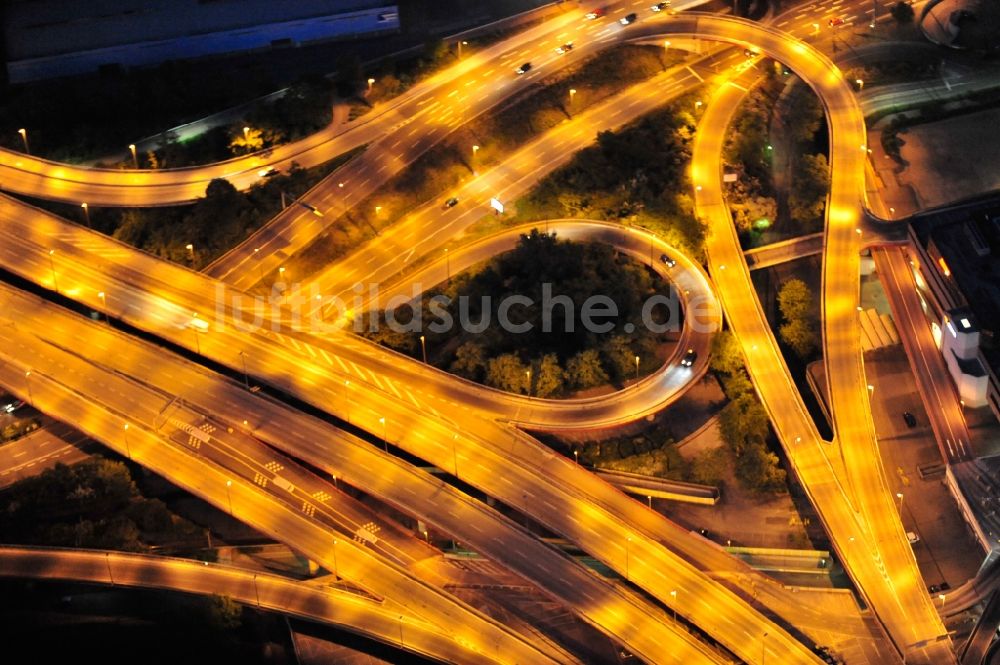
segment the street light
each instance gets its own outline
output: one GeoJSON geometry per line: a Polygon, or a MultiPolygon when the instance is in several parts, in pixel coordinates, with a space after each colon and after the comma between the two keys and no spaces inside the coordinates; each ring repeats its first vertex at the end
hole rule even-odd
{"type": "Polygon", "coordinates": [[[54,263],[54,256],[55,250],[49,250],[50,267],[51,269],[53,285],[54,290],[58,293],[59,289],[58,288],[56,273],[54,263]]]}
{"type": "Polygon", "coordinates": [[[673,619],[676,624],[677,619],[676,614],[676,608],[677,590],[671,590],[670,594],[672,598],[672,607],[671,607],[673,614],[673,619]]]}
{"type": "Polygon", "coordinates": [[[135,144],[129,144],[128,149],[129,147],[133,161],[134,168],[138,169],[137,153],[135,144]]]}
{"type": "Polygon", "coordinates": [[[227,495],[229,505],[230,515],[233,516],[233,508],[231,496],[231,489],[232,483],[231,479],[226,481],[227,495]]]}
{"type": "Polygon", "coordinates": [[[577,92],[575,88],[571,88],[569,91],[569,96],[570,108],[571,112],[573,108],[574,97],[576,93],[577,92]]]}
{"type": "Polygon", "coordinates": [[[194,249],[194,248],[193,244],[189,243],[185,246],[185,247],[189,253],[190,259],[193,262],[195,258],[194,249]]]}
{"type": "Polygon", "coordinates": [[[375,81],[375,79],[373,78],[369,78],[367,79],[368,91],[370,92],[375,81]]]}
{"type": "Polygon", "coordinates": [[[335,578],[339,578],[339,573],[338,571],[339,567],[337,561],[336,546],[338,541],[335,537],[333,540],[333,553],[334,571],[335,578]]]}
{"type": "Polygon", "coordinates": [[[21,137],[24,145],[25,153],[30,155],[30,151],[29,146],[26,129],[22,128],[17,130],[21,137]]]}
{"type": "Polygon", "coordinates": [[[945,601],[946,597],[945,594],[941,593],[938,597],[941,602],[942,609],[944,606],[945,601]]]}
{"type": "Polygon", "coordinates": [[[388,453],[387,440],[387,426],[385,417],[380,417],[379,422],[383,427],[383,441],[386,453],[388,453]]]}
{"type": "Polygon", "coordinates": [[[423,361],[427,365],[427,356],[425,339],[425,335],[420,335],[420,340],[422,349],[423,361]]]}
{"type": "Polygon", "coordinates": [[[638,383],[639,377],[639,371],[640,357],[636,354],[634,358],[636,370],[636,380],[638,383]]]}
{"type": "Polygon", "coordinates": [[[30,370],[25,372],[26,385],[28,396],[28,401],[30,406],[34,407],[34,403],[32,394],[30,380],[31,372],[30,370]]]}
{"type": "Polygon", "coordinates": [[[464,40],[460,40],[458,43],[458,59],[461,60],[462,58],[462,46],[464,45],[468,45],[468,42],[464,40]]]}
{"type": "Polygon", "coordinates": [[[896,496],[899,500],[900,504],[899,511],[900,509],[900,514],[902,514],[903,506],[903,501],[904,497],[903,493],[900,492],[896,494],[896,496]]]}
{"type": "Polygon", "coordinates": [[[575,449],[574,449],[573,453],[574,453],[575,460],[577,465],[579,465],[579,450],[575,449]]]}
{"type": "Polygon", "coordinates": [[[874,386],[872,384],[868,384],[867,387],[869,394],[870,398],[873,397],[874,390],[874,386]]]}
{"type": "Polygon", "coordinates": [[[670,48],[671,44],[671,41],[669,40],[665,40],[664,42],[664,46],[665,50],[670,48]]]}
{"type": "Polygon", "coordinates": [[[84,202],[85,203],[81,203],[81,208],[83,209],[85,220],[86,225],[87,223],[88,228],[91,228],[91,224],[89,212],[89,208],[88,203],[84,202]]]}
{"type": "Polygon", "coordinates": [[[104,310],[105,318],[106,322],[110,327],[110,320],[106,302],[106,296],[105,292],[101,291],[98,293],[98,297],[102,300],[102,306],[104,310]]]}
{"type": "Polygon", "coordinates": [[[858,86],[858,90],[862,90],[864,85],[864,81],[859,78],[855,80],[855,82],[858,86]]]}
{"type": "Polygon", "coordinates": [[[629,545],[631,541],[631,537],[627,537],[626,542],[625,548],[626,580],[629,581],[629,545]]]}
{"type": "Polygon", "coordinates": [[[527,396],[531,396],[531,370],[530,368],[526,370],[526,388],[527,396]]]}
{"type": "Polygon", "coordinates": [[[242,129],[245,141],[248,145],[249,141],[249,137],[248,137],[250,129],[248,126],[244,126],[242,129]]]}
{"type": "Polygon", "coordinates": [[[472,158],[473,164],[473,174],[476,175],[476,154],[480,148],[477,144],[472,146],[473,160],[472,158]]]}
{"type": "Polygon", "coordinates": [[[124,439],[126,447],[127,456],[131,460],[132,458],[128,436],[128,432],[130,425],[126,422],[123,427],[124,433],[124,439]]]}
{"type": "Polygon", "coordinates": [[[243,367],[245,383],[246,388],[249,389],[248,371],[247,370],[246,356],[244,351],[240,349],[239,354],[241,358],[243,367]]]}

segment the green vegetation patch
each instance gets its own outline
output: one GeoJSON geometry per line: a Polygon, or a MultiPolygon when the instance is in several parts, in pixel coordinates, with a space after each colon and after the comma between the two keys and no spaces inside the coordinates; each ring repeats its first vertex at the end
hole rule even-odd
{"type": "MultiPolygon", "coordinates": [[[[643,306],[649,296],[666,291],[666,286],[646,268],[617,253],[615,249],[604,244],[569,242],[535,230],[521,238],[516,249],[493,258],[478,269],[453,277],[445,288],[425,294],[421,302],[419,322],[412,319],[412,310],[390,313],[397,329],[387,324],[387,315],[383,313],[378,331],[367,332],[368,338],[418,358],[422,352],[419,336],[424,335],[429,362],[467,378],[510,392],[552,397],[613,382],[619,383],[657,368],[663,363],[662,345],[670,339],[670,332],[656,332],[644,323],[643,306]],[[598,305],[593,296],[602,297],[601,312],[607,302],[613,303],[617,314],[590,316],[598,305]],[[434,304],[439,301],[452,324],[440,331],[435,324],[443,319],[435,310],[434,304]],[[511,325],[501,325],[505,317],[511,325]],[[402,327],[415,323],[409,331],[402,327]]],[[[649,320],[657,326],[680,330],[680,310],[671,312],[666,305],[656,305],[649,320]]]]}
{"type": "Polygon", "coordinates": [[[18,481],[0,495],[0,533],[4,534],[4,541],[10,543],[135,551],[145,551],[150,543],[163,541],[179,536],[189,537],[200,532],[194,526],[171,513],[160,500],[142,498],[124,463],[99,458],[92,459],[70,466],[58,464],[36,476],[18,481]]]}

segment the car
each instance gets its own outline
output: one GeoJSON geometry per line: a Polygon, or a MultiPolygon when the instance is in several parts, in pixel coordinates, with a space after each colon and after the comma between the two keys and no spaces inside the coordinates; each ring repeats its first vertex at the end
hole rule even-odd
{"type": "Polygon", "coordinates": [[[915,416],[911,412],[905,411],[907,412],[903,412],[902,416],[907,426],[911,428],[915,427],[917,423],[915,416]]]}
{"type": "Polygon", "coordinates": [[[563,54],[568,52],[573,49],[573,42],[568,42],[556,48],[555,51],[558,54],[563,54]]]}
{"type": "Polygon", "coordinates": [[[445,203],[443,207],[446,209],[453,208],[458,204],[459,200],[457,197],[450,197],[445,203]]]}
{"type": "Polygon", "coordinates": [[[711,539],[712,535],[712,532],[704,528],[699,528],[698,533],[703,537],[707,539],[711,539]]]}
{"type": "Polygon", "coordinates": [[[620,24],[625,25],[629,25],[637,20],[637,13],[630,13],[624,17],[619,20],[620,24]]]}
{"type": "Polygon", "coordinates": [[[603,17],[605,14],[605,8],[597,8],[587,13],[586,16],[587,19],[592,20],[603,17]]]}
{"type": "Polygon", "coordinates": [[[836,17],[828,20],[828,27],[836,27],[844,24],[844,19],[840,17],[836,17]]]}
{"type": "Polygon", "coordinates": [[[746,47],[743,52],[746,58],[752,58],[756,57],[760,55],[760,51],[755,47],[746,47]]]}
{"type": "Polygon", "coordinates": [[[932,584],[927,587],[929,588],[928,589],[929,593],[933,594],[937,593],[940,589],[940,586],[937,584],[932,584]]]}
{"type": "Polygon", "coordinates": [[[692,367],[697,358],[697,352],[692,349],[688,349],[688,350],[681,360],[680,362],[681,366],[690,368],[692,367]]]}
{"type": "Polygon", "coordinates": [[[670,257],[666,254],[660,254],[660,261],[668,267],[674,267],[676,264],[676,260],[670,257]]]}
{"type": "Polygon", "coordinates": [[[660,2],[650,6],[650,10],[654,12],[660,12],[664,10],[670,6],[670,2],[660,2]]]}
{"type": "Polygon", "coordinates": [[[519,67],[515,70],[517,74],[521,75],[529,71],[532,66],[530,62],[525,62],[519,67]]]}
{"type": "Polygon", "coordinates": [[[273,167],[269,167],[267,168],[263,168],[258,171],[258,176],[262,178],[272,177],[278,175],[279,171],[273,167]]]}
{"type": "Polygon", "coordinates": [[[916,543],[920,541],[920,537],[916,533],[911,531],[907,531],[906,534],[908,540],[911,545],[916,543]]]}
{"type": "Polygon", "coordinates": [[[25,405],[22,400],[13,400],[13,401],[3,406],[3,412],[9,414],[13,413],[25,405]]]}

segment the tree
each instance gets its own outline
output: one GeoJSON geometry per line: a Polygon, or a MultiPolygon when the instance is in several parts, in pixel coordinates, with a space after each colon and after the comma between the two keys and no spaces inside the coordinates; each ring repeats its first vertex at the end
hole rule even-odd
{"type": "Polygon", "coordinates": [[[717,333],[713,339],[710,354],[710,368],[714,371],[730,374],[734,374],[744,368],[744,359],[741,346],[733,333],[727,330],[717,333]]]}
{"type": "Polygon", "coordinates": [[[692,459],[690,470],[690,477],[693,482],[709,485],[719,485],[724,478],[731,462],[729,450],[723,445],[718,447],[701,451],[692,459]]]}
{"type": "Polygon", "coordinates": [[[894,5],[889,12],[896,21],[898,25],[902,25],[910,23],[914,20],[915,14],[913,7],[907,2],[901,0],[894,5]]]}
{"type": "Polygon", "coordinates": [[[811,321],[798,319],[781,325],[779,329],[779,334],[782,340],[802,359],[809,358],[819,346],[819,337],[811,321]]]}
{"type": "Polygon", "coordinates": [[[753,394],[743,394],[733,400],[719,413],[719,430],[721,438],[732,451],[739,456],[748,446],[755,444],[763,444],[769,433],[769,420],[766,412],[753,394]]]}
{"type": "Polygon", "coordinates": [[[565,373],[558,361],[556,354],[551,353],[543,356],[539,362],[535,373],[536,377],[534,381],[534,393],[540,397],[551,397],[561,394],[564,388],[565,373]]]}
{"type": "Polygon", "coordinates": [[[568,360],[566,368],[566,377],[569,385],[578,390],[584,389],[607,383],[610,379],[601,364],[599,355],[596,349],[587,349],[579,353],[568,360]]]}
{"type": "Polygon", "coordinates": [[[789,97],[786,109],[784,126],[796,143],[804,143],[812,141],[824,118],[824,113],[817,97],[810,87],[799,83],[789,97]]]}
{"type": "Polygon", "coordinates": [[[723,377],[723,387],[726,394],[731,400],[733,400],[745,394],[753,394],[753,386],[745,369],[741,369],[723,377]]]}
{"type": "Polygon", "coordinates": [[[808,318],[812,314],[814,301],[813,294],[803,280],[797,279],[790,279],[783,284],[778,293],[778,304],[781,315],[787,321],[791,321],[808,318]]]}
{"type": "Polygon", "coordinates": [[[786,474],[780,465],[777,456],[770,452],[763,444],[755,443],[746,447],[736,458],[735,471],[737,477],[746,488],[757,493],[772,493],[784,490],[786,474]]]}
{"type": "Polygon", "coordinates": [[[504,354],[496,358],[491,359],[487,362],[486,377],[486,383],[493,387],[513,393],[528,392],[528,367],[514,354],[504,354]]]}
{"type": "Polygon", "coordinates": [[[607,366],[618,380],[624,380],[635,373],[635,354],[632,349],[628,338],[622,335],[614,335],[606,341],[601,350],[607,366]]]}
{"type": "Polygon", "coordinates": [[[821,224],[829,182],[829,171],[826,157],[822,154],[802,156],[799,160],[796,176],[793,180],[789,200],[789,210],[792,218],[804,226],[806,231],[817,227],[821,224]]]}
{"type": "Polygon", "coordinates": [[[263,131],[258,128],[247,128],[241,127],[232,129],[229,145],[229,149],[233,155],[243,155],[255,152],[262,149],[264,145],[263,131]]]}
{"type": "Polygon", "coordinates": [[[471,380],[478,380],[486,366],[486,361],[483,346],[475,342],[469,341],[464,343],[456,349],[455,358],[450,367],[450,371],[471,380]]]}
{"type": "Polygon", "coordinates": [[[206,614],[209,625],[218,630],[232,630],[237,628],[241,625],[242,613],[242,606],[235,602],[231,597],[222,595],[214,595],[209,600],[206,614]]]}
{"type": "Polygon", "coordinates": [[[798,356],[804,359],[814,352],[819,343],[815,314],[814,297],[806,284],[800,279],[791,279],[783,284],[778,294],[778,305],[784,322],[779,329],[779,335],[784,342],[789,345],[798,356]]]}

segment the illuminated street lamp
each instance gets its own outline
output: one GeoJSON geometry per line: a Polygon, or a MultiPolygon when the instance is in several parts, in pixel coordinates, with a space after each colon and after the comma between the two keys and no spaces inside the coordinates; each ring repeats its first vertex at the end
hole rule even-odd
{"type": "Polygon", "coordinates": [[[335,578],[339,578],[339,576],[336,550],[337,542],[338,542],[335,537],[333,540],[333,553],[334,571],[335,578]]]}
{"type": "Polygon", "coordinates": [[[859,90],[862,90],[864,85],[864,81],[859,78],[854,81],[857,85],[859,90]]]}
{"type": "Polygon", "coordinates": [[[941,606],[944,607],[946,597],[944,593],[938,595],[938,597],[941,602],[941,606]]]}
{"type": "Polygon", "coordinates": [[[676,624],[677,619],[676,614],[676,608],[677,590],[671,590],[670,594],[673,601],[672,605],[673,619],[676,624]]]}
{"type": "Polygon", "coordinates": [[[651,495],[647,495],[648,505],[649,509],[652,510],[652,499],[651,495]]]}
{"type": "Polygon", "coordinates": [[[629,546],[631,542],[631,537],[627,537],[625,547],[625,559],[626,575],[625,575],[627,582],[629,579],[629,546]]]}
{"type": "Polygon", "coordinates": [[[190,243],[185,246],[185,247],[189,253],[190,260],[193,262],[195,259],[194,246],[190,243]]]}
{"type": "Polygon", "coordinates": [[[636,354],[634,358],[636,370],[636,381],[640,380],[639,379],[639,373],[640,357],[636,354]]]}
{"type": "Polygon", "coordinates": [[[670,48],[671,44],[671,41],[669,40],[665,40],[664,42],[664,46],[665,50],[670,48]]]}
{"type": "Polygon", "coordinates": [[[99,291],[98,296],[102,302],[102,306],[104,310],[105,318],[106,322],[110,327],[110,320],[106,302],[106,295],[104,291],[99,291]]]}
{"type": "Polygon", "coordinates": [[[820,23],[813,23],[812,26],[814,31],[814,35],[818,36],[820,27],[820,23]]]}
{"type": "Polygon", "coordinates": [[[473,173],[476,174],[476,154],[481,147],[477,145],[473,145],[472,150],[473,158],[472,156],[473,166],[473,173]]]}
{"type": "Polygon", "coordinates": [[[248,371],[247,369],[246,356],[244,351],[240,349],[239,354],[242,361],[245,383],[246,388],[249,389],[248,371]]]}
{"type": "Polygon", "coordinates": [[[868,384],[867,387],[869,394],[870,398],[874,397],[873,396],[874,391],[874,387],[872,384],[868,384]]]}
{"type": "Polygon", "coordinates": [[[373,78],[369,78],[367,79],[368,91],[370,92],[375,81],[375,79],[373,78]]]}
{"type": "Polygon", "coordinates": [[[17,130],[22,139],[24,145],[25,153],[30,155],[30,150],[27,135],[26,128],[21,128],[17,130]]]}
{"type": "Polygon", "coordinates": [[[427,361],[426,340],[425,335],[420,335],[420,340],[422,349],[423,361],[427,365],[427,361]]]}
{"type": "Polygon", "coordinates": [[[90,219],[88,203],[85,202],[80,204],[84,214],[85,222],[90,229],[91,223],[90,219]]]}
{"type": "Polygon", "coordinates": [[[464,45],[468,45],[468,42],[464,40],[460,40],[459,42],[458,40],[458,59],[461,60],[462,58],[462,46],[464,45]]]}
{"type": "Polygon", "coordinates": [[[26,385],[28,396],[28,403],[34,408],[34,403],[31,388],[30,377],[32,372],[29,370],[25,372],[26,385]]]}
{"type": "Polygon", "coordinates": [[[573,108],[574,97],[577,91],[574,87],[569,90],[569,101],[570,109],[572,112],[573,108]]]}
{"type": "Polygon", "coordinates": [[[129,148],[133,160],[133,164],[134,168],[138,169],[137,153],[135,144],[129,144],[128,148],[129,148]]]}
{"type": "Polygon", "coordinates": [[[233,516],[233,508],[231,496],[231,489],[232,483],[231,479],[226,481],[227,495],[229,505],[230,515],[233,516]]]}
{"type": "Polygon", "coordinates": [[[54,257],[55,249],[49,251],[50,265],[54,290],[58,293],[58,287],[55,267],[54,264],[54,257]]]}
{"type": "Polygon", "coordinates": [[[579,465],[579,450],[574,449],[573,453],[574,453],[575,460],[577,465],[579,465]]]}
{"type": "Polygon", "coordinates": [[[902,492],[896,494],[896,496],[899,500],[900,504],[899,508],[900,512],[900,514],[902,514],[903,506],[903,502],[904,496],[902,492]]]}
{"type": "Polygon", "coordinates": [[[529,398],[531,394],[531,370],[530,368],[526,370],[526,391],[529,398]]]}
{"type": "Polygon", "coordinates": [[[249,143],[249,133],[250,129],[248,126],[244,126],[242,129],[245,142],[249,143]]]}
{"type": "Polygon", "coordinates": [[[379,422],[383,428],[383,440],[385,451],[388,454],[387,437],[387,426],[385,417],[380,417],[379,422]]]}
{"type": "Polygon", "coordinates": [[[132,457],[130,450],[130,447],[128,435],[128,432],[130,425],[126,422],[123,427],[124,435],[124,439],[126,448],[127,456],[131,461],[132,457]]]}

